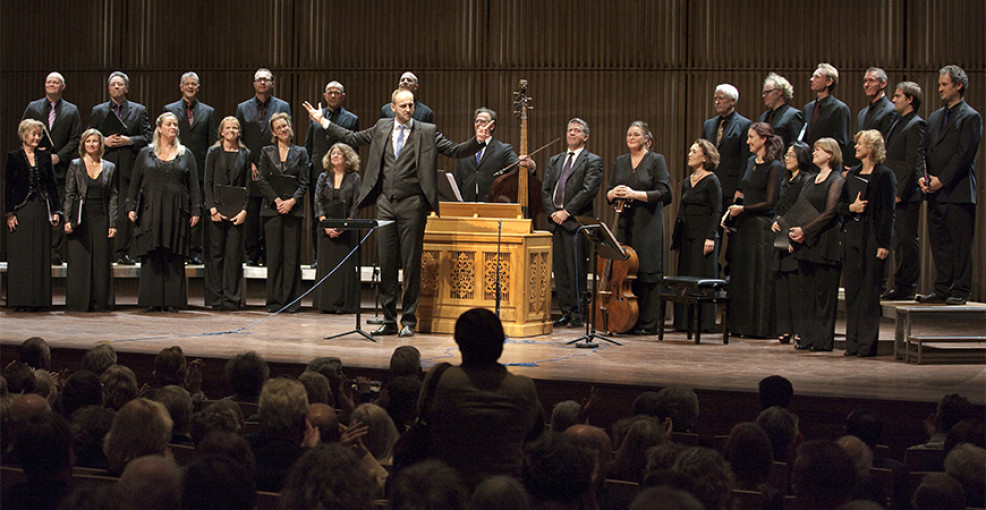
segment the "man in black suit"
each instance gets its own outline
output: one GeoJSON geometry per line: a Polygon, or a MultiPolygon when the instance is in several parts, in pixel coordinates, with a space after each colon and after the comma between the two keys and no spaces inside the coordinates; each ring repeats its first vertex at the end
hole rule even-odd
{"type": "Polygon", "coordinates": [[[568,123],[566,139],[568,150],[552,157],[546,169],[541,191],[544,209],[548,215],[548,228],[552,233],[553,265],[556,293],[562,316],[553,322],[558,326],[580,327],[584,323],[580,306],[581,292],[585,290],[588,258],[588,246],[584,239],[578,239],[579,247],[575,245],[578,226],[574,217],[592,215],[594,201],[603,179],[602,159],[584,148],[589,136],[589,125],[581,118],[573,118],[568,123]]]}
{"type": "MultiPolygon", "coordinates": [[[[31,102],[24,111],[22,120],[30,118],[42,122],[50,135],[50,143],[47,137],[43,137],[38,149],[50,150],[59,197],[59,204],[63,203],[66,172],[71,160],[76,156],[82,130],[80,115],[77,106],[63,99],[62,95],[66,85],[64,77],[59,72],[50,72],[45,81],[45,97],[31,102]]],[[[51,259],[53,265],[62,265],[63,228],[53,229],[51,243],[51,259]]]]}
{"type": "Polygon", "coordinates": [[[759,121],[770,124],[775,134],[782,137],[785,147],[789,146],[792,141],[796,140],[804,125],[804,117],[801,111],[793,107],[789,103],[793,98],[794,88],[786,78],[770,72],[764,81],[762,94],[764,103],[768,109],[760,116],[759,121]]]}
{"type": "Polygon", "coordinates": [[[920,248],[918,234],[918,225],[922,196],[917,185],[917,180],[924,173],[926,122],[916,113],[922,102],[922,92],[917,83],[906,81],[897,85],[892,101],[897,115],[887,134],[885,165],[894,172],[897,183],[895,203],[895,215],[893,239],[894,260],[896,265],[893,278],[893,288],[883,295],[883,299],[894,300],[913,300],[920,272],[920,248]]]}
{"type": "Polygon", "coordinates": [[[812,148],[817,140],[826,137],[834,138],[844,154],[849,154],[852,147],[853,140],[850,136],[850,111],[847,105],[836,98],[832,93],[838,82],[838,70],[828,63],[820,63],[810,78],[810,89],[816,95],[816,99],[806,104],[803,109],[806,122],[801,139],[812,148]]]}
{"type": "Polygon", "coordinates": [[[259,68],[254,75],[253,85],[255,92],[255,96],[238,104],[235,116],[241,124],[241,141],[251,152],[253,166],[249,187],[250,194],[244,231],[244,247],[248,265],[260,265],[264,257],[264,247],[260,219],[260,214],[263,203],[263,195],[256,183],[259,160],[264,146],[273,145],[273,137],[270,126],[269,120],[273,114],[283,112],[292,115],[289,104],[273,95],[274,82],[272,72],[265,68],[259,68]]]}
{"type": "Polygon", "coordinates": [[[504,168],[517,162],[519,158],[511,146],[493,138],[492,133],[496,125],[496,114],[493,110],[484,107],[476,110],[474,114],[474,125],[477,139],[484,146],[474,156],[458,159],[455,164],[454,176],[464,202],[489,202],[489,188],[494,179],[494,174],[504,168]],[[488,135],[481,134],[482,126],[490,126],[488,135]]]}
{"type": "MultiPolygon", "coordinates": [[[[145,106],[128,100],[129,86],[129,77],[123,72],[115,71],[108,78],[108,92],[111,100],[97,105],[93,108],[87,127],[99,129],[103,135],[105,150],[103,159],[114,163],[117,167],[118,189],[129,189],[133,165],[139,150],[151,142],[153,133],[145,106]]],[[[135,262],[129,253],[133,234],[132,222],[126,216],[128,208],[121,203],[119,209],[118,224],[118,232],[114,240],[114,259],[117,263],[134,264],[135,262]]]]}
{"type": "MultiPolygon", "coordinates": [[[[319,176],[325,169],[322,163],[323,158],[334,144],[341,140],[337,138],[326,136],[323,128],[317,123],[310,121],[304,144],[309,156],[310,173],[309,178],[309,199],[311,210],[315,211],[315,186],[319,176]]],[[[325,85],[323,95],[326,105],[322,112],[323,116],[327,118],[333,123],[351,131],[358,130],[358,116],[344,108],[342,104],[346,96],[344,85],[337,81],[332,81],[325,85]]],[[[313,213],[311,224],[311,236],[313,248],[313,262],[310,267],[317,267],[317,240],[318,219],[313,213]]],[[[359,150],[354,146],[354,150],[359,150]]]]}
{"type": "MultiPolygon", "coordinates": [[[[887,81],[887,74],[882,68],[872,67],[867,69],[864,76],[863,89],[868,99],[867,106],[858,112],[856,123],[856,128],[851,132],[856,133],[865,130],[874,129],[880,132],[886,141],[892,124],[900,116],[896,113],[894,104],[889,100],[885,92],[887,81]]],[[[844,155],[844,166],[854,166],[860,162],[855,157],[855,151],[850,151],[844,155]]]]}
{"type": "Polygon", "coordinates": [[[965,72],[957,66],[949,65],[939,70],[938,91],[944,106],[932,113],[928,121],[928,133],[925,146],[926,176],[919,179],[919,184],[928,203],[928,231],[936,273],[933,293],[919,297],[918,302],[938,303],[943,302],[948,305],[961,305],[966,303],[971,287],[973,257],[972,253],[977,195],[976,191],[975,160],[983,130],[982,117],[962,99],[969,83],[965,72]]]}
{"type": "Polygon", "coordinates": [[[433,124],[413,120],[415,104],[413,93],[406,89],[397,89],[392,94],[391,106],[395,119],[381,119],[371,128],[355,132],[337,126],[323,116],[321,106],[313,107],[307,102],[303,103],[311,119],[322,126],[327,136],[337,137],[349,145],[370,145],[370,154],[366,161],[364,177],[355,207],[377,205],[378,219],[395,221],[378,232],[378,252],[381,270],[381,298],[385,321],[373,335],[398,335],[396,308],[398,294],[398,252],[404,273],[401,326],[398,336],[409,337],[414,334],[421,279],[421,265],[424,231],[427,214],[431,211],[439,212],[437,185],[437,154],[441,153],[452,158],[459,158],[475,154],[481,146],[475,138],[458,145],[442,135],[433,124]]]}
{"type": "MultiPolygon", "coordinates": [[[[180,132],[179,137],[183,145],[193,152],[198,171],[200,192],[204,181],[205,157],[209,147],[218,139],[218,119],[212,107],[196,99],[200,86],[200,81],[196,72],[185,72],[180,79],[180,90],[182,94],[182,98],[163,107],[165,113],[173,113],[179,120],[180,132]]],[[[188,262],[194,264],[202,264],[202,246],[207,243],[204,239],[203,221],[191,229],[190,251],[188,262]]]]}
{"type": "MultiPolygon", "coordinates": [[[[419,81],[416,75],[412,71],[407,71],[401,75],[398,86],[398,88],[410,91],[416,98],[419,85],[419,81]]],[[[413,119],[422,122],[434,123],[434,118],[433,111],[426,105],[420,102],[415,99],[414,108],[413,119]]],[[[380,117],[382,119],[396,117],[390,103],[382,105],[380,117]]]]}
{"type": "Polygon", "coordinates": [[[721,84],[716,87],[714,94],[714,107],[716,116],[705,121],[703,125],[702,137],[716,145],[720,156],[720,162],[715,172],[722,186],[723,211],[733,203],[734,195],[738,187],[739,181],[745,171],[750,154],[747,137],[752,121],[739,114],[735,108],[740,92],[731,84],[721,84]]]}

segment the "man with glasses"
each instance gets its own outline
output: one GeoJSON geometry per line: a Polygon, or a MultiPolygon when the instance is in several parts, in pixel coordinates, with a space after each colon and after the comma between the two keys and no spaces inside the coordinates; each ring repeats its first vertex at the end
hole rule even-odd
{"type": "MultiPolygon", "coordinates": [[[[513,150],[511,145],[501,142],[492,137],[492,132],[495,128],[497,117],[495,111],[488,108],[483,107],[476,110],[474,114],[474,128],[476,136],[482,147],[475,155],[470,156],[456,160],[454,176],[461,193],[464,202],[489,202],[489,188],[494,179],[494,174],[500,170],[518,161],[518,156],[513,150]],[[488,132],[480,128],[485,126],[489,126],[488,132]]],[[[525,159],[521,165],[528,169],[534,169],[534,160],[525,159]]]]}
{"type": "Polygon", "coordinates": [[[740,93],[732,84],[720,84],[715,89],[713,100],[716,116],[705,121],[703,127],[702,137],[715,145],[720,154],[720,162],[715,172],[722,186],[723,211],[732,203],[740,179],[746,168],[750,153],[747,143],[747,132],[753,122],[740,114],[734,109],[740,93]]]}
{"type": "Polygon", "coordinates": [[[787,104],[793,99],[793,87],[788,80],[774,73],[770,73],[764,81],[762,94],[765,106],[769,109],[760,116],[759,121],[769,123],[772,127],[775,134],[782,137],[785,147],[789,146],[791,142],[797,139],[805,122],[803,112],[787,104]]]}
{"type": "MultiPolygon", "coordinates": [[[[434,123],[434,118],[433,111],[425,104],[417,100],[417,90],[419,86],[419,81],[417,76],[411,71],[407,71],[401,75],[397,89],[409,90],[415,97],[413,119],[422,122],[434,123]]],[[[391,103],[386,103],[381,108],[380,118],[394,118],[395,114],[391,107],[391,103]]]]}

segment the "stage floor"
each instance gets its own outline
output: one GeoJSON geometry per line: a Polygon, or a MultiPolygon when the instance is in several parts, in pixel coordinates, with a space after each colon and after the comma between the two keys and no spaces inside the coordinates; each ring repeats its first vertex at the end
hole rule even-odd
{"type": "MultiPolygon", "coordinates": [[[[982,365],[916,365],[895,361],[890,354],[871,358],[844,357],[839,349],[824,354],[799,351],[775,341],[732,338],[727,346],[722,344],[721,335],[704,334],[700,346],[685,338],[684,333],[667,333],[662,343],[654,336],[618,337],[623,347],[604,343],[598,349],[580,349],[565,343],[582,336],[583,329],[557,328],[551,335],[507,341],[501,362],[511,365],[511,370],[535,379],[650,386],[680,383],[699,389],[756,392],[758,380],[775,373],[790,378],[799,394],[823,397],[936,402],[946,393],[961,393],[978,405],[986,404],[986,367],[982,365]]],[[[47,313],[17,313],[5,307],[0,313],[0,342],[13,346],[32,336],[42,336],[55,347],[85,349],[107,340],[119,351],[152,354],[167,346],[180,345],[189,357],[227,358],[241,351],[254,350],[272,362],[305,363],[317,356],[339,356],[347,366],[386,369],[394,347],[410,344],[419,348],[426,365],[442,361],[459,362],[459,354],[451,335],[418,334],[407,340],[388,335],[373,343],[356,334],[325,341],[323,337],[355,328],[354,315],[328,315],[309,310],[272,316],[257,308],[231,313],[220,313],[197,308],[177,313],[147,313],[128,305],[112,313],[69,313],[58,307],[47,313]]],[[[892,351],[893,321],[885,319],[881,325],[881,352],[892,351]]],[[[840,318],[836,332],[844,332],[845,323],[840,318]]],[[[378,326],[363,323],[363,329],[369,331],[378,326]]]]}

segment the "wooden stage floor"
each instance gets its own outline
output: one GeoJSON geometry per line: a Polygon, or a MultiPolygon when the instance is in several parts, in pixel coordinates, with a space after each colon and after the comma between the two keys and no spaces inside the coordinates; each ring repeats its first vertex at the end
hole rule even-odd
{"type": "MultiPolygon", "coordinates": [[[[870,358],[844,357],[839,349],[829,353],[809,353],[774,341],[731,338],[729,345],[722,345],[721,335],[705,334],[700,345],[686,339],[684,333],[668,333],[662,343],[655,337],[618,337],[623,346],[605,344],[596,349],[578,349],[565,343],[582,335],[583,329],[557,328],[551,335],[507,341],[501,362],[511,365],[511,371],[542,380],[619,384],[645,387],[681,383],[698,389],[756,392],[758,380],[775,373],[791,379],[798,394],[821,397],[936,402],[946,393],[961,393],[978,405],[986,404],[986,368],[982,365],[913,365],[894,360],[891,354],[870,358]]],[[[71,313],[58,306],[48,313],[17,313],[5,307],[0,313],[0,342],[11,347],[32,336],[42,336],[55,347],[86,349],[102,341],[110,341],[118,351],[153,354],[167,346],[180,345],[189,357],[227,358],[239,352],[253,349],[272,362],[303,364],[317,356],[339,356],[347,366],[385,370],[394,347],[407,344],[416,345],[427,365],[441,361],[460,362],[452,336],[419,333],[409,340],[388,336],[375,343],[354,334],[336,340],[323,340],[324,336],[345,332],[355,327],[355,315],[326,315],[310,310],[270,317],[258,307],[234,313],[219,313],[197,308],[177,313],[146,313],[131,305],[111,313],[71,313]]],[[[893,322],[885,319],[881,326],[881,352],[892,352],[893,322]]],[[[836,333],[844,331],[844,321],[840,319],[836,333]]],[[[367,332],[378,326],[363,323],[367,332]]]]}

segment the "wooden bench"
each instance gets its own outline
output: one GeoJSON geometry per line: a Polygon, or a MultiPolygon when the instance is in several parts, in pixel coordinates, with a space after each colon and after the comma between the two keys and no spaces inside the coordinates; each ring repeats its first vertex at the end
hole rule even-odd
{"type": "Polygon", "coordinates": [[[724,304],[722,316],[723,345],[729,343],[728,315],[729,297],[723,292],[728,282],[720,279],[684,276],[663,277],[661,285],[670,292],[660,294],[659,301],[658,339],[663,341],[667,302],[686,304],[686,330],[688,339],[692,339],[692,332],[694,326],[695,343],[700,344],[702,317],[702,304],[724,304]]]}
{"type": "Polygon", "coordinates": [[[908,363],[923,364],[927,362],[950,363],[986,363],[986,306],[966,306],[927,306],[897,307],[896,312],[896,322],[894,352],[895,359],[901,359],[908,363]],[[922,331],[915,333],[916,324],[922,331]]]}

